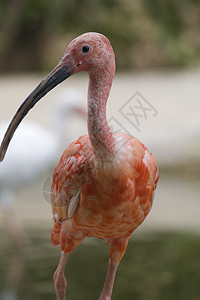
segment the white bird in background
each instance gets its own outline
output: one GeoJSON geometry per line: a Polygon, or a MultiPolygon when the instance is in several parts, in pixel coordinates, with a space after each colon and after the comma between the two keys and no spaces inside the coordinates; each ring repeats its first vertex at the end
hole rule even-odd
{"type": "MultiPolygon", "coordinates": [[[[71,121],[77,120],[76,116],[86,117],[86,112],[82,93],[74,89],[61,90],[57,95],[56,100],[53,104],[52,110],[51,131],[42,126],[30,121],[24,121],[20,126],[13,138],[13,142],[4,161],[0,167],[0,204],[7,229],[14,238],[15,242],[21,247],[21,245],[24,241],[24,234],[19,221],[14,214],[14,191],[35,180],[56,164],[61,154],[69,143],[70,141],[70,132],[73,132],[73,139],[74,137],[74,128],[69,127],[71,121]],[[10,223],[12,219],[12,224],[10,223]]],[[[9,122],[4,122],[0,124],[0,139],[1,141],[9,122]]],[[[85,126],[82,126],[83,130],[85,126]]]]}

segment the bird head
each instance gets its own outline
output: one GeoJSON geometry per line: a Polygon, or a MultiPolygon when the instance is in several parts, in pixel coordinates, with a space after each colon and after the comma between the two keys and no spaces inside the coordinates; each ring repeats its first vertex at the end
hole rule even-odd
{"type": "Polygon", "coordinates": [[[76,38],[69,44],[63,57],[58,64],[40,83],[33,91],[25,100],[19,108],[12,120],[7,130],[1,145],[0,152],[0,161],[2,161],[5,155],[10,142],[15,131],[20,123],[33,106],[43,97],[51,90],[60,83],[72,75],[79,72],[84,71],[88,73],[91,78],[95,73],[99,73],[106,70],[109,73],[114,74],[115,70],[115,64],[114,53],[111,45],[108,39],[103,35],[98,33],[90,32],[82,35],[76,38]]]}
{"type": "Polygon", "coordinates": [[[98,33],[90,32],[82,35],[76,38],[69,44],[63,57],[60,62],[66,65],[71,64],[72,68],[71,70],[72,74],[77,73],[81,71],[84,71],[90,74],[94,72],[98,72],[98,70],[107,67],[111,68],[115,68],[114,53],[111,45],[108,39],[103,35],[98,33]]]}

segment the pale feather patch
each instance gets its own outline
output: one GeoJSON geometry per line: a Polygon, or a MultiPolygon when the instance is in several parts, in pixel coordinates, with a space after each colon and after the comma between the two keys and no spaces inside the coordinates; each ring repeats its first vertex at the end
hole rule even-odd
{"type": "Polygon", "coordinates": [[[147,150],[145,150],[145,154],[143,160],[144,163],[148,168],[150,163],[151,163],[152,157],[149,151],[147,150]]]}
{"type": "Polygon", "coordinates": [[[53,214],[53,219],[58,222],[59,222],[58,218],[58,214],[56,213],[53,214]]]}
{"type": "Polygon", "coordinates": [[[74,214],[79,203],[80,197],[80,189],[79,189],[77,194],[73,196],[70,200],[70,202],[68,208],[68,218],[72,218],[74,214]]]}

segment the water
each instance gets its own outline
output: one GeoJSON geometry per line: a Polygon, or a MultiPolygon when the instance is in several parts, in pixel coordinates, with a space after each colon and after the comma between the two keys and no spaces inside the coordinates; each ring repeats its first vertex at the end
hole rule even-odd
{"type": "MultiPolygon", "coordinates": [[[[141,300],[151,300],[185,299],[196,300],[200,298],[200,238],[199,231],[200,227],[199,208],[199,177],[188,172],[178,172],[168,173],[161,171],[161,176],[152,211],[145,222],[133,235],[124,258],[120,264],[115,283],[112,300],[128,300],[132,299],[141,300]]],[[[13,212],[9,212],[1,221],[0,234],[1,238],[0,249],[0,300],[17,300],[36,299],[46,300],[55,299],[55,295],[52,277],[58,263],[60,251],[59,247],[52,247],[50,240],[51,228],[52,224],[50,204],[44,199],[41,190],[43,179],[20,190],[16,193],[15,212],[28,240],[15,240],[6,229],[6,224],[16,229],[13,212]]],[[[109,253],[109,245],[99,240],[88,238],[85,242],[73,251],[67,264],[66,274],[68,282],[67,298],[71,300],[89,300],[97,299],[101,291],[106,273],[109,253]]]]}
{"type": "MultiPolygon", "coordinates": [[[[113,295],[113,300],[129,299],[152,300],[160,299],[165,300],[190,299],[192,300],[199,299],[200,291],[200,263],[199,259],[200,251],[200,238],[198,235],[169,232],[156,232],[138,235],[130,241],[127,252],[119,267],[115,283],[113,295]]],[[[59,256],[59,247],[53,247],[50,242],[49,238],[50,232],[46,230],[37,231],[30,229],[27,231],[32,245],[20,249],[16,247],[12,239],[1,229],[0,262],[0,299],[5,300],[16,300],[35,299],[49,300],[55,298],[52,276],[58,262],[59,256]]],[[[67,265],[66,274],[68,281],[68,288],[67,295],[69,299],[74,300],[98,299],[106,273],[109,249],[107,244],[95,239],[88,239],[71,254],[67,265]]]]}

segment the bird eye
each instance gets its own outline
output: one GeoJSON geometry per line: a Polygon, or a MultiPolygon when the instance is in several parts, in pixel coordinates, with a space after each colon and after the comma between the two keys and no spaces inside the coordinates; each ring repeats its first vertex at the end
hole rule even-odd
{"type": "Polygon", "coordinates": [[[89,46],[86,45],[82,47],[82,52],[84,53],[88,53],[90,49],[89,46]]]}

